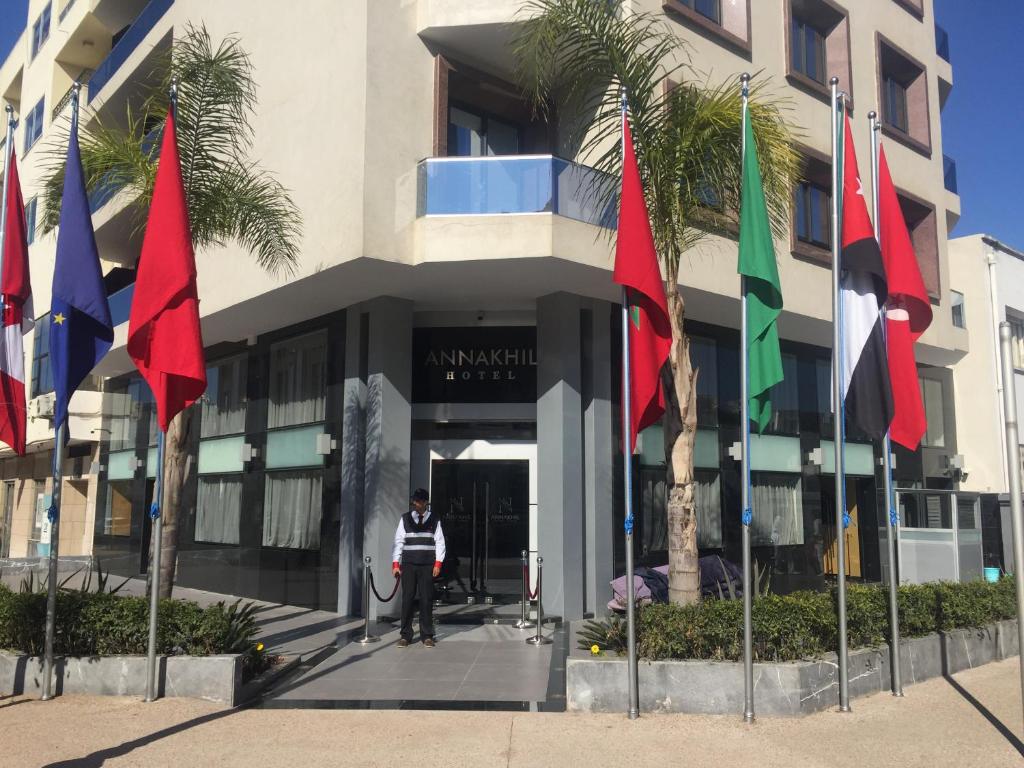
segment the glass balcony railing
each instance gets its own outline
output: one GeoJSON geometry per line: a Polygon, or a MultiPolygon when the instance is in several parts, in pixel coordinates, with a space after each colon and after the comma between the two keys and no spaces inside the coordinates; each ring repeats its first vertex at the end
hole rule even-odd
{"type": "Polygon", "coordinates": [[[175,0],[151,0],[111,50],[109,54],[97,68],[89,83],[88,90],[88,100],[92,101],[123,64],[172,5],[175,0]]]}
{"type": "Polygon", "coordinates": [[[134,282],[108,296],[108,302],[113,326],[117,326],[128,321],[134,290],[134,282]]]}
{"type": "Polygon", "coordinates": [[[957,176],[956,161],[946,155],[943,155],[944,184],[945,189],[955,194],[958,194],[957,176]]]}
{"type": "Polygon", "coordinates": [[[548,155],[506,156],[431,158],[421,161],[418,168],[418,216],[455,215],[489,215],[535,213],[553,213],[597,226],[615,228],[617,219],[613,180],[595,169],[548,155]]]}
{"type": "Polygon", "coordinates": [[[938,56],[948,62],[951,62],[949,48],[949,36],[945,29],[937,24],[935,26],[936,50],[938,56]]]}

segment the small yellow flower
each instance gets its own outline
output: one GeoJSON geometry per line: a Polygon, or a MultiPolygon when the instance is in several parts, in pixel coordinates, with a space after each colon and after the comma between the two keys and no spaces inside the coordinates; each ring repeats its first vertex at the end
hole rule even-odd
{"type": "Polygon", "coordinates": [[[256,644],[256,650],[261,653],[264,649],[264,643],[260,642],[256,644]]]}
{"type": "Polygon", "coordinates": [[[600,647],[596,644],[595,644],[591,646],[590,650],[593,655],[598,655],[600,652],[600,647]]]}

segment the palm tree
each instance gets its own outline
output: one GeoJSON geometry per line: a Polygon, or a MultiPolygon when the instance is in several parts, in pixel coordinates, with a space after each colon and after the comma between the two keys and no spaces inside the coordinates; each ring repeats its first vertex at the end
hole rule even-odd
{"type": "MultiPolygon", "coordinates": [[[[514,44],[520,84],[538,113],[546,116],[553,104],[559,111],[559,125],[569,124],[569,141],[588,163],[618,179],[621,174],[621,97],[628,96],[631,125],[657,249],[664,271],[673,341],[665,377],[667,408],[664,421],[669,495],[667,504],[670,601],[680,603],[698,602],[700,596],[694,478],[694,448],[697,426],[696,382],[699,371],[692,366],[685,326],[685,303],[679,291],[680,270],[685,252],[713,234],[733,235],[738,227],[742,105],[738,77],[713,85],[692,67],[685,43],[658,16],[628,11],[621,0],[529,0],[522,10],[522,19],[514,44]]],[[[765,82],[751,89],[750,110],[773,232],[778,239],[787,234],[792,186],[799,166],[791,130],[785,118],[786,102],[766,94],[765,82]]],[[[597,195],[615,194],[613,184],[594,188],[597,195]]],[[[735,269],[735,262],[726,262],[720,268],[735,269]]]]}
{"type": "MultiPolygon", "coordinates": [[[[178,84],[176,122],[181,165],[194,249],[198,252],[233,241],[251,253],[260,267],[273,273],[291,274],[298,260],[302,218],[285,187],[245,157],[253,142],[252,118],[257,102],[251,62],[238,39],[231,36],[215,44],[206,29],[189,27],[157,64],[152,81],[156,84],[136,108],[128,107],[123,124],[99,116],[80,123],[80,147],[88,191],[123,189],[129,191],[131,216],[137,233],[144,230],[153,190],[160,143],[158,133],[168,109],[170,84],[178,84]]],[[[194,439],[194,406],[180,413],[169,425],[165,451],[162,559],[160,597],[170,597],[176,566],[178,522],[189,452],[194,439]]],[[[44,182],[45,211],[42,228],[45,233],[58,225],[64,173],[64,141],[50,151],[50,167],[44,182]]]]}

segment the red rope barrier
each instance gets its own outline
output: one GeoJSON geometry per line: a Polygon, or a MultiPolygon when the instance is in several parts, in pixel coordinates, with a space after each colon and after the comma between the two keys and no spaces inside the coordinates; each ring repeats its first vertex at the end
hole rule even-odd
{"type": "Polygon", "coordinates": [[[524,565],[524,581],[527,585],[527,593],[528,599],[533,600],[537,599],[541,584],[542,576],[542,572],[538,572],[538,578],[537,587],[531,591],[529,589],[529,581],[527,569],[524,565]]]}
{"type": "Polygon", "coordinates": [[[372,571],[368,571],[369,575],[370,587],[379,602],[386,603],[392,600],[395,596],[399,587],[399,578],[396,574],[394,588],[391,593],[387,598],[382,597],[377,591],[372,571]]]}

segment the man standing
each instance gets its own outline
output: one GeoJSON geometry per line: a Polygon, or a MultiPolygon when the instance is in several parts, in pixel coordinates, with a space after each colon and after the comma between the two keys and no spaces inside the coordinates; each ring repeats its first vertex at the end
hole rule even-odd
{"type": "Polygon", "coordinates": [[[402,516],[396,530],[394,541],[392,570],[396,578],[402,576],[402,609],[401,638],[398,643],[399,648],[408,647],[412,639],[413,604],[418,592],[420,633],[425,647],[431,648],[435,646],[433,623],[433,578],[438,576],[445,557],[445,540],[439,519],[433,515],[428,505],[429,495],[425,489],[419,488],[413,494],[411,500],[412,509],[402,516]]]}

